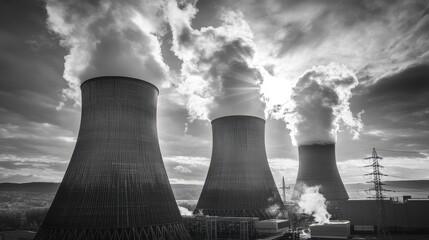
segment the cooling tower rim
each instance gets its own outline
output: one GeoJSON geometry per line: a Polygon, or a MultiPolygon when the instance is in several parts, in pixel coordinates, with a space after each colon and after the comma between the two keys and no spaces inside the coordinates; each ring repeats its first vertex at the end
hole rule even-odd
{"type": "Polygon", "coordinates": [[[80,86],[82,89],[82,87],[86,82],[98,80],[107,78],[122,79],[130,80],[135,81],[142,82],[152,87],[157,91],[157,92],[159,96],[159,91],[158,87],[151,83],[147,81],[137,78],[123,76],[107,75],[105,76],[100,76],[88,79],[83,81],[80,86]]]}
{"type": "Polygon", "coordinates": [[[260,120],[262,120],[265,124],[266,120],[264,119],[259,117],[248,115],[227,115],[229,116],[225,116],[219,117],[217,118],[212,120],[211,123],[212,123],[218,120],[226,118],[254,118],[260,120]]]}

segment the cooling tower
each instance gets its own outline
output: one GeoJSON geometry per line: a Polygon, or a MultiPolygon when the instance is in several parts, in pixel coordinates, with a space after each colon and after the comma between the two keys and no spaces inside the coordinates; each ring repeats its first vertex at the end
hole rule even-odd
{"type": "Polygon", "coordinates": [[[301,145],[298,147],[299,159],[299,169],[292,199],[299,199],[300,193],[300,187],[304,184],[308,186],[313,186],[320,185],[319,192],[324,195],[327,201],[347,200],[348,196],[347,192],[340,177],[336,163],[335,150],[335,143],[329,143],[327,144],[319,144],[301,145]]]}
{"type": "Polygon", "coordinates": [[[265,130],[265,120],[256,117],[246,116],[228,116],[212,120],[213,140],[212,156],[207,178],[194,213],[202,212],[205,215],[231,217],[258,217],[261,219],[271,218],[275,216],[276,212],[268,210],[274,206],[281,207],[282,202],[269,167],[266,154],[264,134],[265,130]]]}
{"type": "Polygon", "coordinates": [[[142,80],[123,77],[100,77],[87,80],[81,85],[82,95],[82,112],[80,129],[75,148],[63,180],[45,219],[36,236],[35,240],[50,240],[63,239],[67,240],[90,239],[126,240],[145,239],[191,239],[184,227],[164,166],[158,142],[156,120],[156,108],[158,92],[156,87],[142,80]]]}

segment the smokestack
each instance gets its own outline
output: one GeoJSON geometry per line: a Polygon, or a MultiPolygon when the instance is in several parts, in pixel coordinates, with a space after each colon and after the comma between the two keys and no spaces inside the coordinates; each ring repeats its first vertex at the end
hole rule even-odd
{"type": "Polygon", "coordinates": [[[266,154],[264,134],[265,130],[265,121],[261,118],[249,116],[228,116],[212,120],[213,140],[212,158],[207,177],[200,197],[194,213],[198,213],[202,211],[204,215],[235,217],[258,217],[262,219],[274,218],[276,213],[267,210],[274,205],[282,207],[282,202],[269,167],[266,154]]]}
{"type": "Polygon", "coordinates": [[[48,239],[125,239],[129,240],[138,239],[191,239],[184,227],[164,166],[158,142],[156,122],[156,109],[158,90],[154,85],[138,79],[123,77],[100,77],[87,80],[81,85],[82,97],[82,113],[80,130],[73,154],[63,180],[45,219],[36,236],[35,240],[48,239]]]}
{"type": "Polygon", "coordinates": [[[302,187],[305,183],[306,186],[315,186],[320,185],[319,191],[325,197],[327,201],[347,200],[349,198],[338,171],[335,154],[335,143],[315,143],[298,146],[299,158],[299,168],[293,195],[292,199],[298,200],[302,192],[302,187]]]}

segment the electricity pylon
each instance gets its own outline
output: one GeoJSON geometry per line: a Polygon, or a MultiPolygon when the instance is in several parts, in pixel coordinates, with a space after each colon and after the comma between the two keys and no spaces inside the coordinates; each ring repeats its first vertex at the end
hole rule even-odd
{"type": "Polygon", "coordinates": [[[373,175],[373,180],[367,183],[373,183],[374,187],[368,190],[375,192],[375,196],[369,198],[374,198],[377,202],[378,209],[377,234],[377,240],[390,240],[391,238],[389,228],[385,217],[385,213],[383,200],[388,197],[383,196],[383,192],[391,191],[383,188],[383,184],[381,181],[381,176],[388,176],[380,172],[380,168],[383,168],[383,166],[379,164],[379,159],[382,159],[382,157],[378,156],[374,147],[371,156],[364,159],[371,159],[373,163],[364,167],[373,167],[373,172],[364,175],[373,175]]]}

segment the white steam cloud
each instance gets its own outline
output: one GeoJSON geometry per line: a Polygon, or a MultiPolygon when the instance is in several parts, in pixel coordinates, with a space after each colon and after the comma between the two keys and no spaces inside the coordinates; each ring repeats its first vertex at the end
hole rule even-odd
{"type": "Polygon", "coordinates": [[[308,187],[304,185],[301,190],[301,194],[300,199],[298,203],[299,211],[306,214],[314,216],[314,221],[318,224],[325,224],[330,222],[330,215],[327,210],[326,200],[323,195],[319,193],[319,186],[308,187]]]}
{"type": "Polygon", "coordinates": [[[287,213],[284,211],[283,210],[280,205],[276,204],[274,204],[265,209],[266,212],[272,216],[274,216],[274,218],[279,219],[277,218],[282,218],[287,217],[287,213]]]}
{"type": "Polygon", "coordinates": [[[168,1],[168,18],[173,34],[173,51],[183,62],[181,69],[181,76],[177,83],[178,91],[187,98],[187,105],[190,121],[197,119],[204,119],[211,120],[222,116],[233,115],[250,115],[264,118],[265,106],[261,99],[260,85],[266,72],[257,62],[255,46],[252,33],[241,13],[225,10],[221,12],[222,25],[218,27],[205,27],[198,30],[192,28],[191,22],[198,10],[192,5],[178,7],[176,1],[168,1]]]}
{"type": "Polygon", "coordinates": [[[316,143],[336,143],[337,135],[341,124],[347,127],[356,139],[363,127],[359,113],[356,117],[351,113],[349,100],[352,96],[351,90],[358,85],[358,80],[353,72],[343,65],[332,63],[326,66],[317,66],[305,72],[298,80],[292,90],[289,103],[284,104],[274,105],[270,112],[275,118],[283,118],[291,132],[292,141],[294,145],[298,145],[316,143]]]}
{"type": "Polygon", "coordinates": [[[193,214],[190,210],[182,206],[178,206],[180,213],[182,216],[192,216],[193,214]]]}
{"type": "MultiPolygon", "coordinates": [[[[163,5],[162,1],[140,0],[109,0],[105,1],[95,0],[47,0],[46,6],[48,14],[47,26],[61,37],[61,45],[68,50],[68,54],[65,58],[63,78],[68,82],[69,88],[63,90],[64,100],[71,99],[80,106],[80,83],[88,78],[106,75],[118,75],[139,78],[158,85],[168,78],[169,67],[164,64],[161,54],[160,44],[156,34],[162,31],[162,25],[164,18],[162,13],[163,5]]],[[[60,103],[60,107],[65,104],[60,103]]]]}

